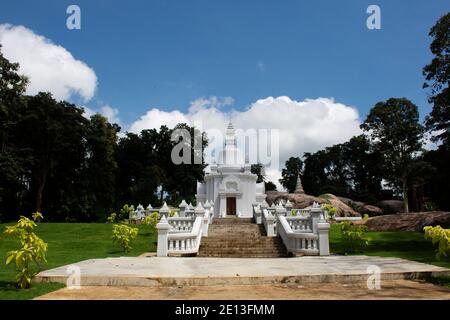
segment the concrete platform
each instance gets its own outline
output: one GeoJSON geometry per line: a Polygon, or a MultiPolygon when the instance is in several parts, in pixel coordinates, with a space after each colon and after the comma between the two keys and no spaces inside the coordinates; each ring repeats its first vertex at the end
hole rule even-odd
{"type": "MultiPolygon", "coordinates": [[[[369,276],[368,267],[374,265],[380,267],[382,280],[416,279],[423,279],[434,276],[450,276],[450,269],[430,265],[397,258],[389,258],[369,256],[330,256],[322,257],[270,258],[265,259],[251,258],[202,258],[196,257],[190,258],[128,257],[97,259],[86,260],[72,265],[79,266],[81,273],[81,286],[179,286],[194,285],[198,286],[207,285],[248,285],[286,283],[306,284],[311,283],[347,283],[366,282],[369,276]]],[[[53,282],[66,283],[68,275],[66,271],[69,266],[64,266],[39,273],[34,280],[38,282],[53,282]]]]}

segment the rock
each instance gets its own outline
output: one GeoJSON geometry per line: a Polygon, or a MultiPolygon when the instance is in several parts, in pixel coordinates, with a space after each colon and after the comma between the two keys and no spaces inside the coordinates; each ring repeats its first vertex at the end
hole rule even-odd
{"type": "Polygon", "coordinates": [[[326,194],[319,197],[315,197],[310,195],[305,194],[281,192],[271,191],[273,192],[266,192],[267,195],[266,200],[270,206],[273,202],[277,203],[281,200],[289,201],[293,204],[293,208],[298,209],[302,209],[306,208],[310,206],[315,202],[322,204],[331,204],[337,208],[337,216],[360,216],[360,214],[355,211],[347,205],[334,195],[330,194],[326,194]]]}
{"type": "Polygon", "coordinates": [[[383,210],[385,214],[392,214],[404,212],[403,205],[403,201],[399,200],[382,200],[384,201],[380,201],[378,205],[383,210]]]}
{"type": "Polygon", "coordinates": [[[450,212],[435,211],[436,212],[404,213],[380,216],[369,218],[364,224],[372,231],[423,231],[423,227],[429,225],[434,226],[439,225],[445,228],[450,228],[450,212]]]}
{"type": "Polygon", "coordinates": [[[358,210],[363,206],[366,204],[364,203],[359,201],[355,201],[351,199],[343,197],[338,197],[339,199],[347,205],[353,208],[355,208],[352,206],[356,206],[358,210]]]}
{"type": "Polygon", "coordinates": [[[325,194],[320,196],[320,198],[324,198],[332,205],[337,208],[337,216],[350,216],[354,217],[361,216],[361,215],[346,204],[336,196],[332,194],[325,194]]]}
{"type": "Polygon", "coordinates": [[[377,216],[385,214],[384,213],[384,211],[380,208],[376,206],[365,204],[363,206],[359,208],[359,211],[362,215],[367,214],[371,217],[373,216],[377,216]]]}

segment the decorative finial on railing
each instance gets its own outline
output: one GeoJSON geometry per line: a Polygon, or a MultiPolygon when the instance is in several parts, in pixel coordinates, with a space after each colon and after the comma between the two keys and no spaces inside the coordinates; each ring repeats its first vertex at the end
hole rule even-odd
{"type": "Polygon", "coordinates": [[[180,208],[185,208],[189,206],[184,199],[183,199],[181,203],[179,205],[180,208]]]}

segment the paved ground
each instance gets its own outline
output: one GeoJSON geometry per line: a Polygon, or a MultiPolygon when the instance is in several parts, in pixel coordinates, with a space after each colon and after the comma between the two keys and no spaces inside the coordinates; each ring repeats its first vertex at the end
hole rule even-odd
{"type": "Polygon", "coordinates": [[[135,300],[142,299],[150,300],[155,299],[185,300],[190,299],[206,300],[211,299],[223,300],[246,299],[254,300],[275,299],[293,299],[297,300],[318,299],[326,300],[331,299],[349,300],[362,299],[450,299],[450,289],[424,282],[404,280],[388,280],[381,282],[381,290],[368,290],[364,283],[340,284],[327,284],[285,285],[280,284],[272,285],[243,285],[225,286],[221,285],[211,286],[188,286],[158,287],[130,287],[126,286],[112,287],[83,287],[79,289],[62,289],[37,298],[41,300],[70,299],[85,299],[90,300],[103,299],[131,299],[135,300]]]}
{"type": "MultiPolygon", "coordinates": [[[[389,258],[362,256],[329,256],[327,257],[266,258],[187,258],[129,257],[86,260],[75,264],[81,268],[81,286],[154,286],[237,285],[252,285],[288,283],[302,284],[313,283],[348,283],[366,281],[368,277],[368,267],[377,266],[381,272],[381,278],[385,280],[412,279],[422,278],[431,275],[450,275],[450,270],[434,266],[397,258],[389,258]]],[[[68,265],[42,272],[36,276],[36,281],[49,281],[66,283],[68,265]]]]}

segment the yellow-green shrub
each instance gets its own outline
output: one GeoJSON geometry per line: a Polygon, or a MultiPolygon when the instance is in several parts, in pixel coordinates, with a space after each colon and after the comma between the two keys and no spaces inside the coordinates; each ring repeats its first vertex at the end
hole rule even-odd
{"type": "Polygon", "coordinates": [[[153,212],[151,215],[147,216],[144,218],[144,222],[148,225],[155,227],[156,225],[159,221],[160,220],[160,216],[158,212],[153,212]]]}
{"type": "Polygon", "coordinates": [[[436,250],[436,257],[439,259],[446,257],[448,252],[450,252],[450,229],[445,229],[440,226],[436,226],[434,227],[430,226],[426,226],[424,229],[426,239],[432,239],[432,243],[434,244],[438,243],[438,247],[436,250]]]}
{"type": "Polygon", "coordinates": [[[118,222],[117,219],[117,215],[114,211],[114,213],[111,213],[111,215],[107,217],[106,222],[109,223],[114,223],[118,222]]]}
{"type": "Polygon", "coordinates": [[[45,255],[48,249],[48,245],[33,232],[36,225],[35,221],[44,218],[40,212],[36,212],[32,214],[32,220],[22,215],[15,225],[6,227],[5,234],[11,236],[16,236],[20,241],[21,245],[20,249],[9,251],[6,256],[6,264],[8,265],[12,263],[15,265],[17,272],[16,279],[16,283],[19,288],[30,288],[32,278],[36,272],[31,266],[33,262],[39,267],[39,263],[45,263],[46,261],[45,255]]]}
{"type": "Polygon", "coordinates": [[[132,248],[131,245],[132,240],[137,237],[138,233],[138,229],[124,224],[116,224],[114,225],[113,226],[113,244],[117,244],[121,247],[123,251],[127,253],[131,251],[132,248]]]}
{"type": "Polygon", "coordinates": [[[330,217],[334,217],[337,212],[337,208],[330,204],[324,204],[322,207],[323,209],[327,211],[330,217]]]}
{"type": "Polygon", "coordinates": [[[347,251],[360,251],[367,247],[369,242],[366,237],[366,233],[368,229],[367,226],[361,225],[355,225],[350,222],[347,221],[340,223],[342,238],[346,245],[349,250],[347,251]]]}

